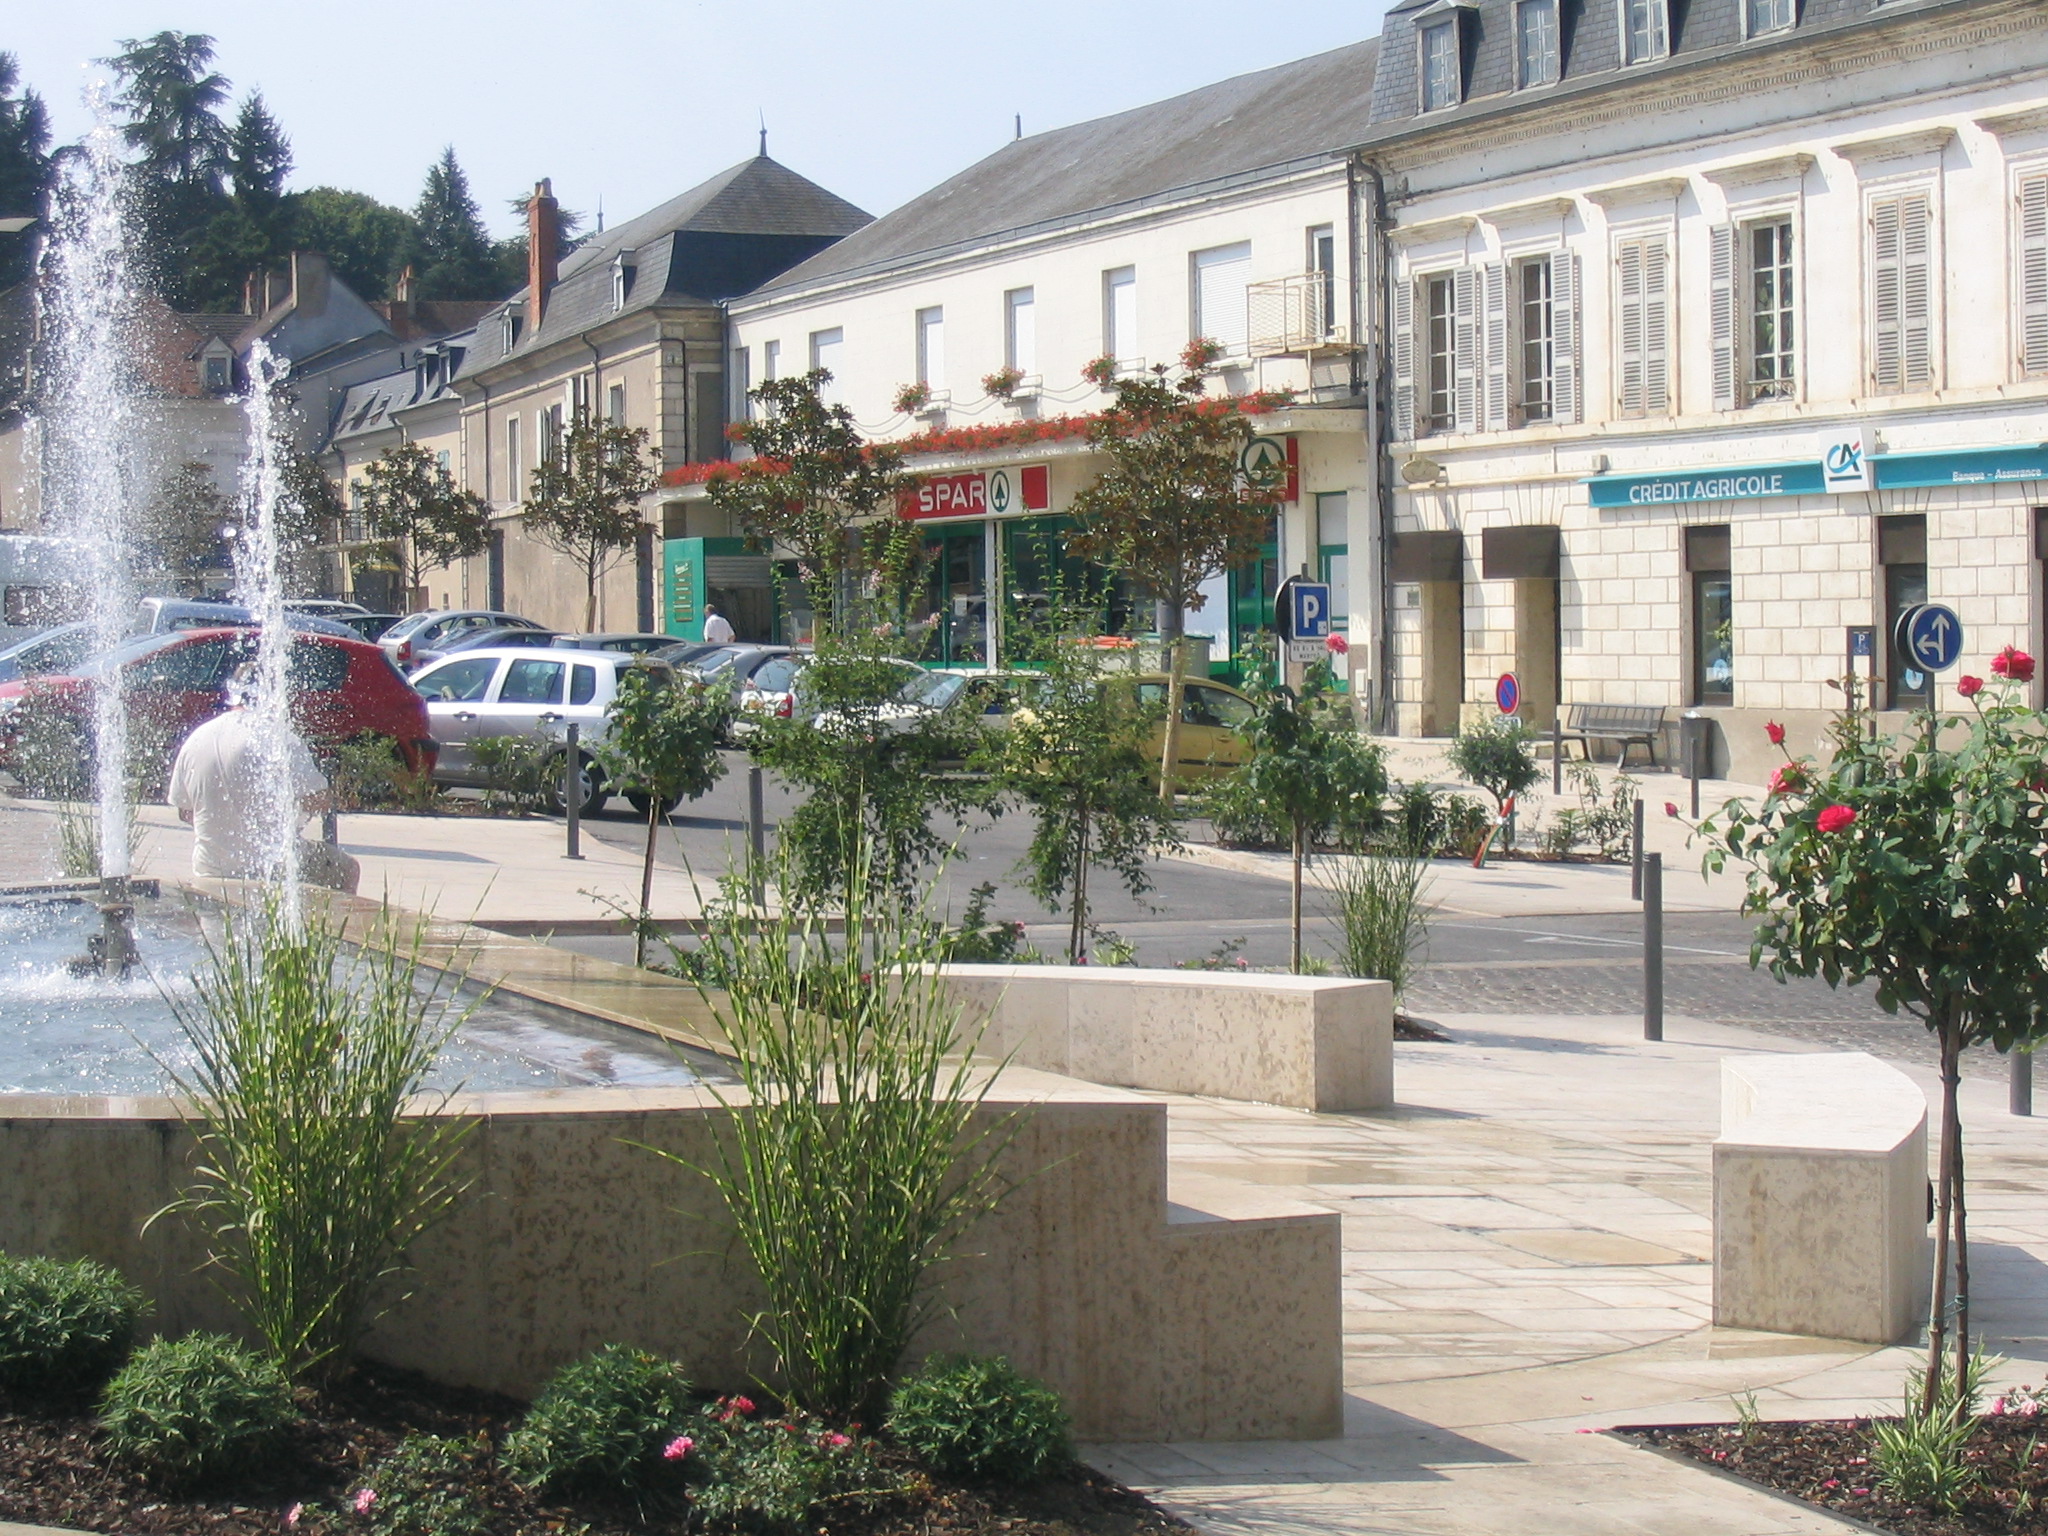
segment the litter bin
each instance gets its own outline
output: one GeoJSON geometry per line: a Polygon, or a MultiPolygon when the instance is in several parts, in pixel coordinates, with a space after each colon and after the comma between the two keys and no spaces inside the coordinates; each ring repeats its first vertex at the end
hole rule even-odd
{"type": "Polygon", "coordinates": [[[1685,711],[1680,718],[1680,752],[1682,771],[1687,778],[1695,780],[1712,777],[1712,719],[1697,711],[1685,711]]]}

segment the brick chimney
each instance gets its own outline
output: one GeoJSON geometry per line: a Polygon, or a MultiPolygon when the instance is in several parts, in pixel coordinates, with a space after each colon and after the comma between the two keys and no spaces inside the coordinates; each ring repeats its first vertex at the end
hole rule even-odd
{"type": "Polygon", "coordinates": [[[544,179],[537,183],[528,206],[529,270],[528,335],[537,335],[542,325],[547,298],[558,277],[559,206],[552,194],[551,180],[544,179]]]}

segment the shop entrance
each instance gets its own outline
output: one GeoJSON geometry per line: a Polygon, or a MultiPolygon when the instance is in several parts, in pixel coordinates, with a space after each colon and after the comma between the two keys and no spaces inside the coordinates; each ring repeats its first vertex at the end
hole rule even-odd
{"type": "Polygon", "coordinates": [[[1250,681],[1261,655],[1272,661],[1270,638],[1275,634],[1274,613],[1281,577],[1277,541],[1262,545],[1257,559],[1229,573],[1229,634],[1220,637],[1228,646],[1229,666],[1226,675],[1234,684],[1250,681]]]}
{"type": "Polygon", "coordinates": [[[986,524],[978,522],[927,528],[924,533],[925,576],[919,606],[907,631],[913,658],[937,666],[985,666],[989,656],[986,524]]]}
{"type": "Polygon", "coordinates": [[[1394,584],[1414,586],[1413,604],[1419,611],[1418,653],[1415,659],[1417,694],[1416,730],[1421,736],[1447,736],[1456,733],[1465,684],[1463,606],[1464,563],[1462,534],[1453,529],[1396,533],[1389,546],[1389,577],[1394,584]]]}
{"type": "Polygon", "coordinates": [[[1128,635],[1137,627],[1149,628],[1149,612],[1137,623],[1129,579],[1068,552],[1066,539],[1074,524],[1063,516],[1011,520],[1000,525],[1003,599],[1002,656],[1005,665],[1029,664],[1041,650],[1046,638],[1054,631],[1070,634],[1128,635]]]}

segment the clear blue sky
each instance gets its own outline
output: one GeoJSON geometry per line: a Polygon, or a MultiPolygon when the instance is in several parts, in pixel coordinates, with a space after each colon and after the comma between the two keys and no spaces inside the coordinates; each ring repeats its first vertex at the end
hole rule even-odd
{"type": "Polygon", "coordinates": [[[771,155],[874,213],[884,212],[1000,146],[1021,112],[1026,134],[1123,109],[1373,35],[1388,0],[1310,0],[1266,9],[1234,0],[1030,0],[1022,6],[972,0],[851,3],[847,0],[581,0],[544,5],[517,0],[362,0],[342,8],[226,0],[73,0],[11,7],[0,40],[50,106],[60,142],[76,137],[86,121],[80,92],[120,39],[170,29],[214,35],[218,67],[240,92],[259,87],[294,141],[294,187],[337,184],[409,207],[431,159],[452,142],[493,229],[510,230],[506,201],[548,175],[564,205],[616,223],[755,152],[757,113],[766,113],[771,155]]]}

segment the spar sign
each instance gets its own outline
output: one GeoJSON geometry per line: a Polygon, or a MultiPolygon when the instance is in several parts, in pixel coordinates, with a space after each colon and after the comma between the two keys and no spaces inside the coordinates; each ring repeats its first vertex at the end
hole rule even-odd
{"type": "Polygon", "coordinates": [[[1048,466],[1040,465],[926,476],[899,496],[898,515],[907,520],[925,520],[996,517],[1050,509],[1048,466]]]}

